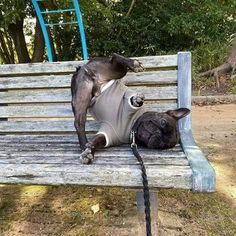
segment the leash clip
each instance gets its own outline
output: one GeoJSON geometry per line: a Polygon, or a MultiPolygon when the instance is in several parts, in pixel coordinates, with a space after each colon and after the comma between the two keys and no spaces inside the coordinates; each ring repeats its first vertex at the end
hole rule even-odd
{"type": "Polygon", "coordinates": [[[135,142],[135,131],[132,130],[131,133],[132,142],[131,145],[131,149],[133,147],[137,147],[137,144],[135,142]]]}

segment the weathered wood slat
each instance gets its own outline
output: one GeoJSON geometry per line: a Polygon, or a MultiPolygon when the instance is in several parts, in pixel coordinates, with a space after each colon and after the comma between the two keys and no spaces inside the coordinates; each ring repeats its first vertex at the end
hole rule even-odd
{"type": "MultiPolygon", "coordinates": [[[[37,145],[39,148],[41,144],[43,149],[45,146],[52,147],[54,148],[60,146],[64,145],[67,151],[68,147],[74,146],[78,147],[78,139],[76,134],[72,134],[74,135],[0,135],[0,147],[2,151],[6,148],[11,147],[17,147],[23,145],[27,145],[28,149],[32,144],[32,146],[37,145]]],[[[107,151],[110,152],[124,150],[129,151],[130,149],[130,145],[125,145],[106,148],[107,151]]],[[[168,152],[178,152],[182,151],[181,145],[177,144],[174,148],[168,149],[167,153],[168,152]]],[[[150,149],[140,147],[138,147],[139,151],[149,152],[149,151],[153,149],[150,149]]],[[[166,150],[155,150],[155,152],[166,152],[166,150]]],[[[88,136],[89,140],[92,136],[88,136]]]]}
{"type": "MultiPolygon", "coordinates": [[[[63,164],[67,165],[75,163],[76,161],[79,162],[79,156],[74,154],[73,156],[62,156],[64,157],[59,156],[55,157],[47,156],[29,156],[13,157],[13,155],[11,155],[11,159],[9,161],[9,157],[4,157],[6,158],[1,157],[0,160],[0,164],[63,164]]],[[[93,162],[93,164],[100,165],[120,165],[118,166],[125,165],[139,165],[139,164],[136,159],[135,159],[131,156],[126,157],[128,158],[120,158],[100,157],[96,158],[93,162]]],[[[143,157],[143,161],[145,165],[168,165],[183,166],[187,166],[188,161],[184,159],[182,159],[178,157],[170,157],[151,159],[147,157],[143,157]]]]}
{"type": "MultiPolygon", "coordinates": [[[[70,103],[66,104],[60,105],[36,105],[38,104],[30,105],[20,105],[4,106],[0,106],[0,117],[3,118],[3,117],[8,118],[19,118],[40,117],[46,117],[51,118],[62,117],[73,117],[72,109],[70,103]]],[[[177,103],[162,103],[158,104],[146,104],[145,107],[148,111],[156,111],[161,112],[177,108],[177,103]]]]}
{"type": "MultiPolygon", "coordinates": [[[[41,136],[46,138],[42,139],[37,135],[29,135],[28,134],[26,139],[25,137],[26,135],[9,135],[13,138],[12,139],[6,138],[1,140],[2,145],[0,145],[0,150],[14,149],[18,150],[22,149],[27,150],[40,150],[40,151],[48,149],[48,150],[53,149],[57,150],[56,149],[73,150],[77,150],[78,148],[78,140],[77,135],[73,135],[70,139],[64,139],[67,137],[59,135],[57,139],[54,135],[52,140],[52,138],[48,138],[44,135],[41,136]],[[30,136],[31,136],[31,138],[27,138],[30,136]]],[[[176,146],[172,148],[167,150],[163,150],[149,149],[143,147],[139,147],[139,151],[144,152],[151,155],[156,153],[156,152],[160,153],[164,153],[168,152],[169,153],[182,151],[181,145],[177,144],[176,146]]],[[[126,144],[125,144],[118,147],[117,146],[111,147],[104,149],[103,148],[100,150],[104,150],[107,152],[126,151],[130,151],[130,145],[126,144]]],[[[87,137],[91,139],[92,136],[87,137]]]]}
{"type": "MultiPolygon", "coordinates": [[[[15,89],[38,88],[63,88],[70,87],[71,80],[72,74],[65,75],[50,75],[32,76],[10,77],[0,77],[0,89],[15,89]]],[[[158,71],[146,72],[132,73],[128,73],[123,80],[126,85],[140,85],[145,84],[143,85],[152,84],[172,84],[177,82],[177,70],[171,70],[169,71],[158,71]]]]}
{"type": "MultiPolygon", "coordinates": [[[[62,89],[46,89],[40,90],[42,89],[32,90],[13,90],[6,92],[0,92],[0,100],[2,104],[8,104],[12,103],[16,104],[23,103],[42,103],[42,102],[46,103],[61,102],[61,103],[66,102],[70,102],[71,100],[71,93],[69,88],[66,88],[62,89]]],[[[130,88],[135,90],[135,91],[144,93],[147,100],[166,99],[164,100],[171,99],[176,99],[177,97],[177,86],[159,87],[149,87],[143,86],[145,87],[138,86],[140,87],[132,87],[130,88]]]]}
{"type": "MultiPolygon", "coordinates": [[[[75,148],[71,148],[67,150],[60,148],[53,149],[51,148],[46,148],[45,150],[41,150],[36,148],[33,150],[32,148],[26,149],[18,148],[14,148],[7,150],[0,150],[0,158],[4,158],[8,157],[9,158],[16,157],[29,156],[33,158],[34,156],[38,157],[42,157],[46,156],[49,157],[56,156],[54,157],[61,156],[65,156],[78,157],[80,153],[79,148],[79,147],[75,148]]],[[[146,159],[153,160],[160,158],[176,158],[180,159],[185,158],[185,154],[182,152],[173,152],[171,151],[159,152],[156,150],[151,151],[153,152],[141,151],[140,152],[141,156],[146,159]]],[[[132,154],[131,150],[114,151],[112,152],[107,150],[101,151],[103,150],[98,150],[95,155],[99,158],[121,158],[119,159],[126,158],[133,158],[133,154],[132,154]]],[[[187,159],[185,161],[187,164],[187,159]]]]}
{"type": "MultiPolygon", "coordinates": [[[[112,186],[135,187],[142,187],[142,181],[140,169],[139,165],[129,165],[125,166],[113,165],[86,165],[74,164],[75,165],[56,164],[0,164],[0,182],[5,183],[39,184],[51,184],[55,185],[66,184],[73,184],[91,186],[112,186]]],[[[150,187],[178,188],[191,189],[191,181],[192,173],[189,166],[179,166],[147,165],[147,174],[150,187]]]]}
{"type": "MultiPolygon", "coordinates": [[[[75,132],[74,123],[73,125],[73,120],[67,120],[65,121],[33,121],[29,122],[21,121],[4,121],[0,122],[0,133],[15,132],[43,132],[75,132]]],[[[99,125],[94,122],[87,122],[86,125],[86,130],[89,132],[94,132],[98,130],[98,126],[99,125]]]]}
{"type": "MultiPolygon", "coordinates": [[[[51,74],[55,73],[56,74],[61,73],[65,74],[66,73],[72,73],[74,72],[76,67],[85,63],[85,61],[68,61],[70,62],[65,62],[41,63],[19,64],[15,65],[13,64],[1,65],[1,76],[13,75],[28,74],[51,74]]],[[[164,56],[160,56],[142,57],[136,58],[142,63],[145,68],[171,67],[176,67],[177,65],[177,55],[168,55],[164,56]]]]}
{"type": "MultiPolygon", "coordinates": [[[[45,144],[39,143],[33,143],[20,144],[16,143],[8,144],[4,143],[0,149],[0,154],[4,154],[12,152],[29,152],[33,151],[37,152],[49,152],[50,156],[52,151],[58,153],[59,151],[62,153],[70,152],[74,152],[78,154],[80,148],[78,143],[70,144],[61,144],[55,143],[49,144],[43,143],[45,144]]],[[[155,156],[160,157],[164,156],[168,157],[184,157],[184,154],[178,145],[177,147],[167,150],[146,149],[144,148],[139,147],[139,151],[142,155],[147,156],[155,156]]],[[[119,148],[115,147],[102,149],[97,150],[97,152],[104,156],[124,156],[128,155],[129,157],[132,153],[130,148],[128,145],[124,147],[123,146],[119,146],[119,148]]]]}
{"type": "MultiPolygon", "coordinates": [[[[17,163],[22,164],[33,164],[31,163],[40,164],[55,164],[59,163],[70,164],[79,163],[79,151],[63,150],[58,150],[50,149],[52,150],[34,151],[19,151],[10,149],[7,151],[0,151],[0,163],[13,164],[17,163]]],[[[131,150],[127,151],[127,150],[120,153],[118,152],[109,152],[106,150],[102,151],[97,151],[95,154],[95,159],[94,164],[103,164],[126,165],[135,165],[139,164],[136,159],[132,154],[131,150]]],[[[188,165],[188,162],[183,153],[173,153],[168,154],[168,152],[152,152],[154,154],[141,152],[143,159],[144,163],[148,165],[156,165],[154,164],[163,165],[188,165]]]]}
{"type": "MultiPolygon", "coordinates": [[[[73,145],[78,143],[78,138],[76,134],[67,134],[61,135],[63,134],[58,135],[46,134],[48,135],[43,134],[39,135],[15,135],[9,134],[7,135],[0,135],[0,143],[8,143],[14,145],[20,145],[23,143],[32,143],[32,144],[36,143],[40,143],[50,145],[54,144],[55,145],[59,145],[64,144],[73,145]]],[[[109,147],[113,150],[120,150],[120,147],[109,147]]],[[[178,150],[181,148],[179,147],[181,146],[177,145],[173,148],[178,150]]],[[[131,147],[128,145],[124,145],[127,149],[131,147]]]]}
{"type": "Polygon", "coordinates": [[[177,70],[169,70],[165,71],[154,71],[135,73],[129,73],[121,80],[127,85],[165,85],[172,84],[177,82],[177,70]]]}
{"type": "MultiPolygon", "coordinates": [[[[75,133],[74,123],[73,120],[65,120],[63,121],[12,121],[4,121],[0,122],[0,134],[9,133],[48,133],[52,132],[57,133],[67,133],[67,132],[71,133],[75,133]]],[[[89,132],[97,132],[99,127],[99,124],[94,121],[88,121],[86,124],[86,131],[89,132]]]]}
{"type": "Polygon", "coordinates": [[[0,135],[0,143],[1,143],[0,147],[8,143],[10,144],[14,144],[18,143],[20,145],[23,143],[42,143],[51,144],[53,143],[58,144],[62,143],[65,144],[65,143],[69,144],[73,144],[78,143],[78,139],[77,135],[72,134],[62,135],[53,135],[49,134],[45,135],[15,135],[9,134],[11,135],[0,135]]]}

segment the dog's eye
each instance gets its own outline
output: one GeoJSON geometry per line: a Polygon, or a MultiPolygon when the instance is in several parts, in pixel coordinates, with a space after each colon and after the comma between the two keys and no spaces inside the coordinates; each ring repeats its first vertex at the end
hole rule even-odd
{"type": "Polygon", "coordinates": [[[165,128],[163,127],[165,127],[167,123],[165,119],[161,119],[160,124],[161,122],[161,127],[165,128]]]}

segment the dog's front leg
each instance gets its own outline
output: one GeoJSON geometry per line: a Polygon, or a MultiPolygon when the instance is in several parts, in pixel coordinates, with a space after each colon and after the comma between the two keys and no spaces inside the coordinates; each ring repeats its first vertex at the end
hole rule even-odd
{"type": "Polygon", "coordinates": [[[74,125],[76,129],[79,141],[80,147],[82,151],[86,149],[86,143],[88,142],[87,139],[85,130],[86,116],[86,111],[83,113],[81,113],[75,112],[74,125]]]}
{"type": "Polygon", "coordinates": [[[106,140],[104,135],[102,134],[96,134],[91,140],[91,141],[86,144],[86,149],[82,152],[80,156],[81,162],[81,163],[86,164],[91,164],[94,159],[94,153],[97,148],[101,148],[105,146],[106,144],[106,140]]]}

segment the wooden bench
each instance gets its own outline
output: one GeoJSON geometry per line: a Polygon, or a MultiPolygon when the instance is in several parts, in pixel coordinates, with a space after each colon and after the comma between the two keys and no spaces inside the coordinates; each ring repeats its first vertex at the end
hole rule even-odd
{"type": "MultiPolygon", "coordinates": [[[[73,118],[71,107],[70,81],[76,66],[84,63],[80,61],[64,62],[6,65],[0,65],[0,183],[11,184],[29,184],[52,185],[72,184],[90,186],[120,186],[130,188],[142,188],[142,181],[140,168],[128,145],[100,150],[96,153],[96,159],[92,165],[81,165],[79,159],[79,146],[73,123],[73,118]]],[[[150,188],[175,188],[190,189],[197,192],[213,192],[215,188],[215,172],[194,141],[191,128],[191,114],[179,121],[179,128],[181,140],[181,144],[170,150],[161,151],[139,148],[146,167],[150,188]]],[[[127,85],[138,91],[142,91],[146,96],[146,108],[156,111],[163,111],[174,108],[181,107],[191,108],[191,54],[187,52],[181,52],[176,55],[144,57],[138,58],[146,68],[145,72],[137,73],[130,73],[123,79],[127,85]]],[[[88,116],[87,129],[89,135],[95,133],[98,127],[94,121],[88,116]]]]}

